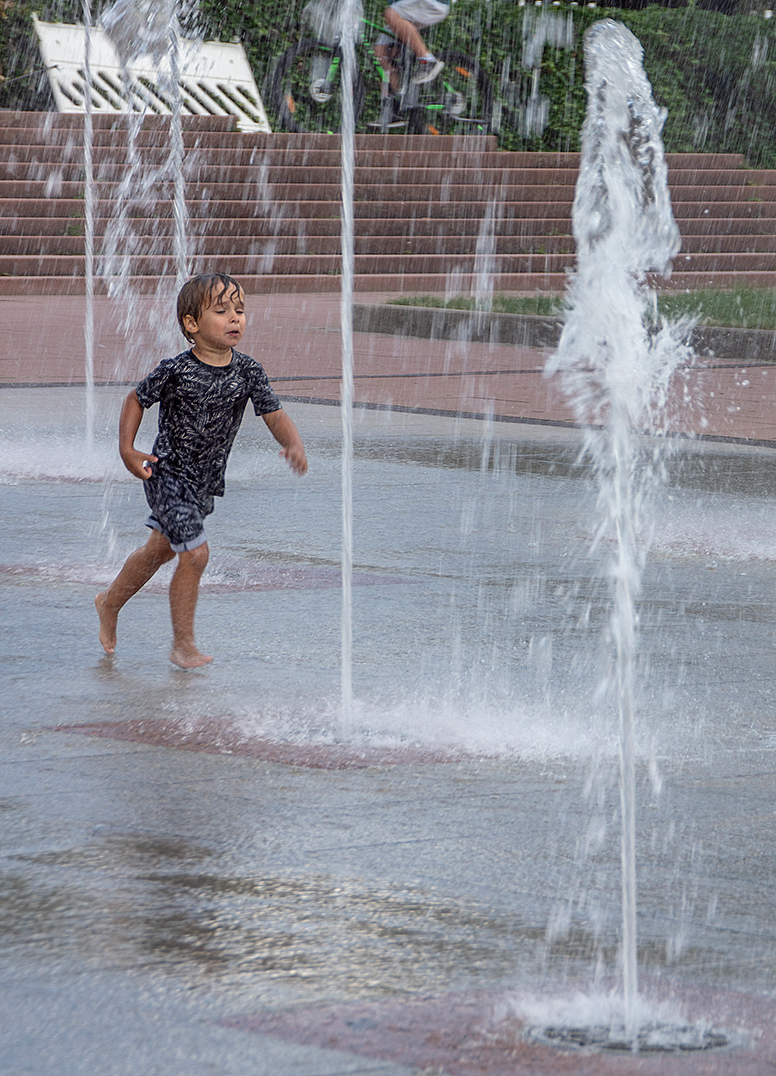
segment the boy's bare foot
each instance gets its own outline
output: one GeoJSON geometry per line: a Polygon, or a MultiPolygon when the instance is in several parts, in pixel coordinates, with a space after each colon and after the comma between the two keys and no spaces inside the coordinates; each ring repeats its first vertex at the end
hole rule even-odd
{"type": "Polygon", "coordinates": [[[213,661],[213,657],[204,655],[194,647],[192,649],[180,647],[172,649],[169,656],[171,661],[181,668],[186,669],[199,667],[213,661]]]}
{"type": "Polygon", "coordinates": [[[112,613],[105,608],[105,596],[103,591],[95,597],[95,605],[100,622],[99,638],[107,655],[115,653],[116,641],[117,613],[112,613]]]}

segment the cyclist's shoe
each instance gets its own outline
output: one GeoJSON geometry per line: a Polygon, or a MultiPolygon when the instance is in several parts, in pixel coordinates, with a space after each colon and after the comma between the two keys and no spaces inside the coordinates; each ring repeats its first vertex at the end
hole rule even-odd
{"type": "Polygon", "coordinates": [[[417,63],[418,69],[417,73],[412,77],[411,82],[416,85],[424,84],[434,80],[445,66],[443,61],[438,60],[431,54],[420,58],[417,63]]]}

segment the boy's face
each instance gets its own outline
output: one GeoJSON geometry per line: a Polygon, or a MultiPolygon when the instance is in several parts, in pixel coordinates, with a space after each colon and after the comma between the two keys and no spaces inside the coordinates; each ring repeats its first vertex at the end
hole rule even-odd
{"type": "Polygon", "coordinates": [[[235,287],[225,294],[212,293],[196,319],[190,315],[186,315],[183,320],[184,326],[196,345],[213,351],[226,350],[237,345],[244,334],[245,326],[244,293],[235,287]]]}

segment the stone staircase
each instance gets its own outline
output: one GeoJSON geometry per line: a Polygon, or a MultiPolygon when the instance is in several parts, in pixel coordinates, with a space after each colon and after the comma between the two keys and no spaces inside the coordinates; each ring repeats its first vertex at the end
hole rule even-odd
{"type": "MultiPolygon", "coordinates": [[[[492,273],[497,292],[562,290],[575,255],[569,220],[579,155],[496,151],[495,138],[358,135],[355,196],[356,290],[417,293],[470,291],[482,273],[492,273]]],[[[249,293],[338,290],[340,269],[339,142],[335,135],[243,134],[230,130],[228,117],[186,117],[185,175],[192,272],[219,270],[238,276],[249,293]]],[[[46,113],[0,112],[0,294],[84,294],[83,117],[46,113]]],[[[776,286],[776,171],[747,170],[739,155],[671,154],[668,170],[674,208],[684,245],[674,264],[674,287],[776,286]]],[[[170,146],[169,121],[159,116],[146,119],[138,132],[133,166],[125,117],[96,115],[93,153],[96,188],[97,291],[106,291],[111,275],[123,272],[140,292],[155,292],[160,279],[174,275],[173,178],[166,167],[170,146]]]]}

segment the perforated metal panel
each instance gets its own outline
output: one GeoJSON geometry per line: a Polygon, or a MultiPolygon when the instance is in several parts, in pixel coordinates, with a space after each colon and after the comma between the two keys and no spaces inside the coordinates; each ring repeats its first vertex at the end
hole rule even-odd
{"type": "MultiPolygon", "coordinates": [[[[260,95],[241,44],[179,39],[179,83],[183,114],[233,116],[237,127],[244,131],[271,131],[260,95]]],[[[91,31],[90,67],[92,76],[91,103],[94,114],[136,112],[165,115],[172,111],[169,57],[165,57],[158,66],[150,57],[139,57],[124,70],[107,33],[96,28],[91,31]]],[[[86,107],[85,32],[81,25],[43,22],[32,16],[58,112],[83,113],[86,107]]]]}

